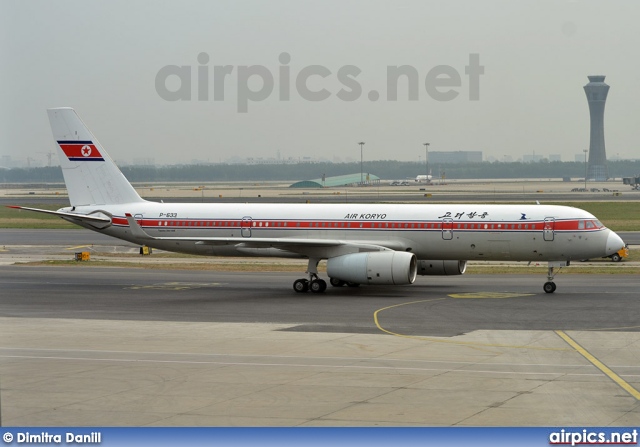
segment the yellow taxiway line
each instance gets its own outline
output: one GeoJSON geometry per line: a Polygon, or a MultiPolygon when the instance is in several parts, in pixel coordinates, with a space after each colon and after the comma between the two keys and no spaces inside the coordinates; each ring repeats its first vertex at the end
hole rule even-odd
{"type": "Polygon", "coordinates": [[[563,348],[558,348],[522,345],[515,345],[477,342],[468,342],[456,340],[451,340],[439,338],[416,336],[402,334],[390,331],[381,326],[378,316],[381,312],[398,307],[428,302],[441,301],[447,298],[436,298],[410,302],[397,304],[376,310],[373,315],[374,323],[379,330],[390,335],[406,338],[426,341],[438,343],[466,346],[478,349],[481,348],[501,348],[522,349],[552,351],[566,351],[569,349],[563,348]]]}
{"type": "Polygon", "coordinates": [[[560,337],[586,359],[606,375],[618,385],[637,400],[640,400],[640,392],[637,390],[624,380],[608,367],[591,354],[563,331],[556,331],[556,334],[560,337]]]}

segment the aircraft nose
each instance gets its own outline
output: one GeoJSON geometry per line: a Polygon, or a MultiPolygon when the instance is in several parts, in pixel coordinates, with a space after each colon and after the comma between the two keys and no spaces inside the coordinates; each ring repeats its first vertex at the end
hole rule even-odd
{"type": "Polygon", "coordinates": [[[625,246],[624,242],[615,232],[611,231],[610,232],[607,238],[606,247],[606,255],[608,256],[612,254],[617,252],[625,246]]]}

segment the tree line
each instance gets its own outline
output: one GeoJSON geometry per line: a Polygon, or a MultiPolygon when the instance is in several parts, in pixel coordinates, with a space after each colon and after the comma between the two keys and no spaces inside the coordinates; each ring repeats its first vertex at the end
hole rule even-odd
{"type": "MultiPolygon", "coordinates": [[[[238,165],[220,164],[149,166],[125,166],[120,169],[130,182],[194,182],[269,181],[299,181],[350,174],[360,173],[360,163],[311,163],[268,165],[238,165]]],[[[429,165],[433,178],[458,179],[522,179],[545,178],[570,178],[574,180],[585,177],[585,166],[584,162],[555,162],[542,161],[533,163],[511,162],[484,162],[478,163],[429,165]]],[[[386,180],[412,179],[426,171],[425,165],[417,162],[385,161],[365,161],[363,170],[386,180]]],[[[0,171],[0,183],[63,183],[61,168],[55,167],[18,168],[0,171]]],[[[636,176],[640,174],[640,161],[608,161],[609,177],[616,178],[636,176]]]]}

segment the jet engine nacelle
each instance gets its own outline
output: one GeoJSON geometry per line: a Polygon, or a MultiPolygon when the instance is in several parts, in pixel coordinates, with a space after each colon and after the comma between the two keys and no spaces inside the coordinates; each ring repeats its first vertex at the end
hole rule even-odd
{"type": "Polygon", "coordinates": [[[418,260],[418,275],[461,275],[465,273],[467,264],[467,261],[451,260],[418,260]]]}
{"type": "Polygon", "coordinates": [[[382,252],[370,252],[349,254],[328,259],[327,264],[327,273],[329,277],[353,283],[362,284],[397,285],[414,283],[417,272],[417,259],[413,253],[394,251],[384,251],[382,252]]]}

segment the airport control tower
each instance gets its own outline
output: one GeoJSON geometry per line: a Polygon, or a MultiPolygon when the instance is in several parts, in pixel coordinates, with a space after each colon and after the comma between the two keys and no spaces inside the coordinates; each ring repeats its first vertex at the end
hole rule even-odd
{"type": "Polygon", "coordinates": [[[588,173],[587,177],[589,180],[604,181],[608,179],[608,174],[605,145],[604,140],[604,109],[607,96],[610,86],[604,82],[605,76],[601,75],[596,75],[592,76],[588,76],[589,82],[584,88],[589,105],[590,115],[590,141],[588,167],[588,173]]]}

